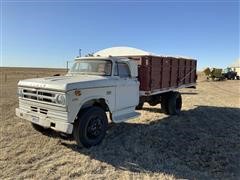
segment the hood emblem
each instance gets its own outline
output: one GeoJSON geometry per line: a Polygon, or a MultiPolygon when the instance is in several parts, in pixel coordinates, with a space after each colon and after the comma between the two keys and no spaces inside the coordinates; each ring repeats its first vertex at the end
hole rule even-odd
{"type": "Polygon", "coordinates": [[[32,83],[31,86],[37,86],[35,87],[45,88],[47,86],[44,84],[40,84],[32,83]]]}

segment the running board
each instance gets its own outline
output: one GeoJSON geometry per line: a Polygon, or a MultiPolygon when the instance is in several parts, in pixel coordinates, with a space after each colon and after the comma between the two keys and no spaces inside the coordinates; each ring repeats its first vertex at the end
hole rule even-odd
{"type": "Polygon", "coordinates": [[[113,117],[112,115],[113,119],[112,118],[113,122],[117,123],[129,120],[130,119],[138,118],[141,114],[137,112],[135,112],[135,108],[129,108],[127,109],[113,113],[113,117]]]}
{"type": "Polygon", "coordinates": [[[123,122],[128,120],[131,119],[138,118],[140,115],[140,113],[133,111],[135,112],[126,113],[128,114],[123,114],[118,116],[114,116],[113,119],[114,122],[117,123],[123,122]]]}

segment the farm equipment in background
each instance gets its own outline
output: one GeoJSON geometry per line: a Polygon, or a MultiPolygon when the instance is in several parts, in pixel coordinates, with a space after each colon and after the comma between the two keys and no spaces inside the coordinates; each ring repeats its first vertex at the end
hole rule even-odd
{"type": "Polygon", "coordinates": [[[222,80],[226,79],[228,80],[232,80],[236,79],[239,80],[239,75],[237,75],[237,72],[233,71],[232,68],[227,68],[223,70],[224,69],[212,68],[210,69],[209,67],[203,70],[203,71],[205,75],[206,75],[208,80],[210,79],[215,80],[222,80]]]}
{"type": "Polygon", "coordinates": [[[238,79],[239,81],[239,75],[237,75],[237,72],[233,71],[232,68],[228,68],[224,69],[223,75],[224,77],[225,78],[229,80],[231,80],[238,79]]]}
{"type": "Polygon", "coordinates": [[[211,68],[207,68],[203,71],[207,77],[207,79],[218,80],[223,80],[226,78],[223,76],[222,69],[213,68],[209,69],[211,68]]]}

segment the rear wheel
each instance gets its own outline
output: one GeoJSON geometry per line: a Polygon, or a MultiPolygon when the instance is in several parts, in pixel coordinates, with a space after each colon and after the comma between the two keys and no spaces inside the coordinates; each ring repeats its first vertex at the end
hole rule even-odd
{"type": "Polygon", "coordinates": [[[178,92],[170,92],[162,96],[161,105],[161,107],[162,109],[165,114],[174,115],[178,115],[180,113],[182,106],[182,98],[180,93],[178,92]]]}
{"type": "Polygon", "coordinates": [[[169,110],[168,105],[168,101],[169,93],[164,94],[161,98],[161,108],[163,112],[163,113],[168,114],[169,114],[169,112],[168,108],[169,110]]]}
{"type": "Polygon", "coordinates": [[[106,133],[108,122],[106,114],[102,108],[98,107],[91,107],[81,111],[79,116],[74,125],[73,135],[75,140],[76,140],[78,146],[84,145],[83,146],[88,148],[89,147],[94,146],[100,143],[103,139],[106,133]]]}
{"type": "Polygon", "coordinates": [[[229,80],[231,80],[231,75],[232,74],[228,73],[227,78],[229,80]]]}
{"type": "Polygon", "coordinates": [[[177,115],[181,112],[182,104],[182,98],[180,93],[178,92],[172,92],[169,98],[169,105],[168,110],[169,108],[169,114],[173,115],[177,115]]]}

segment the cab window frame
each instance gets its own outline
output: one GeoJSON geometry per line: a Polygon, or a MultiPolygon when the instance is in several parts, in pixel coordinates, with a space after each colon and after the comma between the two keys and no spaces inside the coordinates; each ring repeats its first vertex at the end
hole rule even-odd
{"type": "Polygon", "coordinates": [[[114,76],[119,76],[121,78],[131,78],[131,72],[129,67],[127,63],[123,62],[117,62],[115,63],[114,72],[114,76]],[[127,69],[128,73],[128,75],[126,76],[122,76],[119,72],[119,65],[125,65],[127,69]]]}

